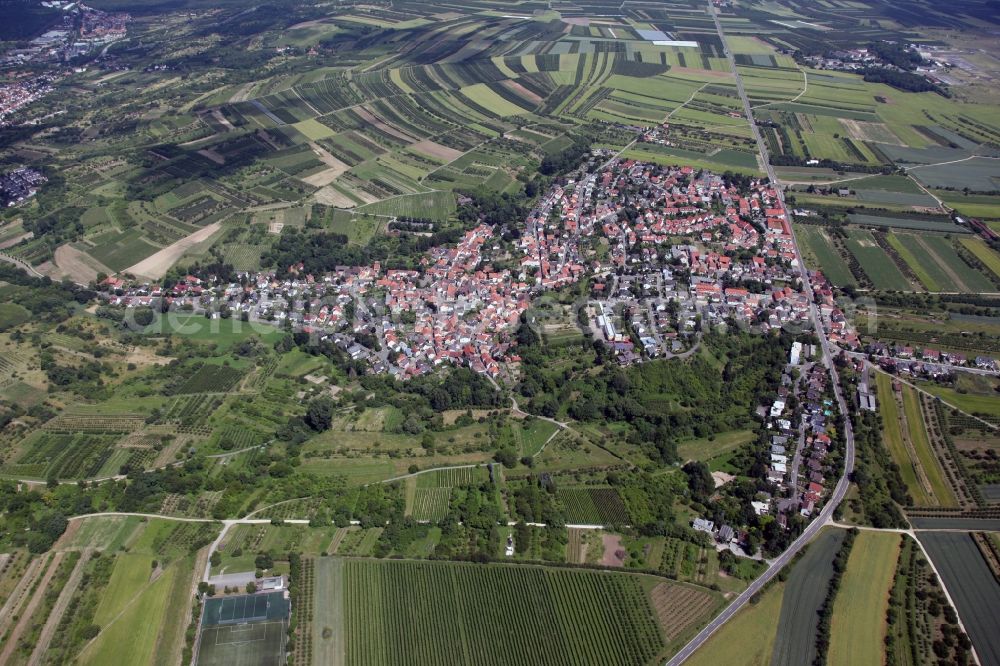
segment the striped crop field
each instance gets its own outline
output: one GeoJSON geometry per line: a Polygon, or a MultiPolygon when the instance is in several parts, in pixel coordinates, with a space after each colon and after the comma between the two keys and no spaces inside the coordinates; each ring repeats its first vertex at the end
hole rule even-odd
{"type": "Polygon", "coordinates": [[[487,467],[459,467],[453,468],[429,471],[416,476],[418,488],[431,488],[450,487],[468,485],[476,485],[489,480],[489,473],[487,467]]]}
{"type": "Polygon", "coordinates": [[[421,521],[435,521],[440,520],[447,514],[451,492],[451,487],[429,487],[415,489],[411,513],[414,519],[421,521]]]}
{"type": "Polygon", "coordinates": [[[457,563],[350,559],[344,563],[345,665],[350,666],[472,664],[485,666],[583,664],[645,665],[661,657],[666,644],[641,578],[635,575],[516,566],[457,563]]]}
{"type": "Polygon", "coordinates": [[[558,489],[558,494],[565,507],[565,515],[568,522],[580,524],[622,524],[627,523],[628,519],[626,508],[616,490],[608,487],[571,487],[558,489]]]}

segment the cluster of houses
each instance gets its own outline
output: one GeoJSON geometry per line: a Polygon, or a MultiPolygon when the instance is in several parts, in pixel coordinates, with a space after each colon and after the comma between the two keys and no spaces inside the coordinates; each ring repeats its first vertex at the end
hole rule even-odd
{"type": "Polygon", "coordinates": [[[41,172],[31,168],[25,167],[0,175],[0,206],[8,207],[18,205],[35,195],[39,187],[48,180],[41,172]]]}
{"type": "Polygon", "coordinates": [[[8,125],[7,118],[26,106],[50,93],[54,88],[57,77],[49,74],[30,73],[17,80],[0,86],[0,128],[8,125]]]}
{"type": "Polygon", "coordinates": [[[866,354],[887,371],[932,378],[949,376],[956,369],[971,368],[990,373],[1000,372],[1000,362],[995,358],[984,355],[968,355],[960,352],[941,350],[929,346],[919,347],[875,341],[862,343],[859,334],[841,308],[836,304],[832,286],[820,271],[810,271],[810,277],[815,301],[818,307],[822,325],[830,342],[847,351],[866,354]]]}
{"type": "MultiPolygon", "coordinates": [[[[804,518],[812,517],[828,492],[825,486],[829,463],[828,459],[833,442],[829,429],[834,420],[834,403],[829,387],[829,376],[823,364],[811,361],[819,357],[820,351],[817,346],[794,342],[776,396],[770,405],[762,405],[757,412],[768,430],[769,440],[767,479],[778,491],[774,493],[760,492],[751,504],[757,515],[773,514],[780,527],[787,528],[790,516],[797,513],[804,518]],[[792,396],[797,399],[793,407],[792,396]]],[[[695,530],[711,534],[721,546],[730,548],[739,554],[738,547],[742,537],[727,525],[716,527],[713,522],[704,518],[696,518],[692,524],[695,530]]]]}
{"type": "MultiPolygon", "coordinates": [[[[789,491],[790,497],[777,502],[779,524],[787,525],[787,514],[797,511],[804,517],[812,516],[825,493],[825,472],[828,466],[827,458],[833,443],[828,430],[834,419],[834,404],[828,388],[829,376],[823,364],[804,365],[797,389],[799,400],[799,425],[788,430],[786,418],[772,421],[772,429],[778,430],[772,434],[772,466],[768,478],[789,491]],[[799,446],[798,455],[789,462],[787,454],[799,446]],[[785,459],[783,471],[778,466],[783,455],[785,459]],[[782,473],[782,478],[778,479],[778,473],[782,473]]],[[[810,356],[817,351],[811,349],[810,356]]]]}
{"type": "Polygon", "coordinates": [[[930,347],[916,348],[912,346],[887,344],[878,341],[868,343],[862,348],[865,353],[874,358],[879,365],[888,370],[918,376],[940,377],[949,375],[956,368],[974,368],[989,372],[1000,372],[1000,363],[994,358],[983,355],[970,356],[959,352],[938,350],[930,347]]]}

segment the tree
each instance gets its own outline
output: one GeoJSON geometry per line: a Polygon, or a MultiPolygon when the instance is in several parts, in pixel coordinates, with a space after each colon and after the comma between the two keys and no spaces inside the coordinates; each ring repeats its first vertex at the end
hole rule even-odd
{"type": "Polygon", "coordinates": [[[133,319],[137,326],[144,328],[152,323],[155,317],[152,309],[148,307],[137,307],[133,313],[133,319]]]}
{"type": "Polygon", "coordinates": [[[210,557],[210,562],[212,566],[218,566],[221,564],[222,560],[221,554],[217,551],[214,551],[210,557]]]}
{"type": "Polygon", "coordinates": [[[692,496],[697,501],[702,502],[706,500],[714,489],[715,484],[708,466],[704,461],[691,461],[684,465],[682,470],[688,478],[688,486],[692,496]]]}
{"type": "Polygon", "coordinates": [[[246,592],[249,594],[253,594],[257,591],[257,587],[255,582],[251,581],[246,584],[246,592]]]}
{"type": "Polygon", "coordinates": [[[259,569],[269,569],[273,567],[273,559],[270,554],[266,553],[259,553],[255,559],[255,567],[259,569]]]}
{"type": "Polygon", "coordinates": [[[310,401],[305,417],[305,421],[314,431],[321,432],[327,430],[331,427],[333,418],[334,406],[332,399],[326,396],[321,396],[310,401]]]}
{"type": "Polygon", "coordinates": [[[511,469],[517,466],[517,457],[515,452],[510,449],[503,449],[495,452],[494,459],[501,464],[506,468],[511,469]]]}

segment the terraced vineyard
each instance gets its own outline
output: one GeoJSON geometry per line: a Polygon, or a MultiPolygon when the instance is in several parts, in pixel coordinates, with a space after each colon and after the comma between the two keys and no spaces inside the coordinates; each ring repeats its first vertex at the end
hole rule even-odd
{"type": "Polygon", "coordinates": [[[485,467],[465,467],[432,471],[421,474],[416,477],[417,488],[437,488],[479,484],[489,479],[489,470],[485,467]]]}
{"type": "Polygon", "coordinates": [[[478,664],[483,665],[595,663],[638,666],[650,663],[666,647],[662,630],[658,627],[640,576],[496,565],[483,566],[459,563],[348,560],[344,564],[345,598],[346,665],[377,666],[383,664],[478,664]]]}
{"type": "Polygon", "coordinates": [[[73,479],[95,476],[112,454],[116,437],[112,436],[80,433],[74,434],[65,434],[39,431],[32,435],[25,445],[26,451],[11,469],[25,475],[46,478],[73,479]]]}
{"type": "Polygon", "coordinates": [[[416,488],[411,514],[413,518],[419,521],[437,521],[443,518],[447,512],[451,493],[451,487],[439,487],[435,488],[416,488]]]}
{"type": "Polygon", "coordinates": [[[206,365],[201,367],[177,388],[175,393],[179,394],[202,393],[225,393],[231,391],[243,376],[242,371],[228,366],[206,365]]]}
{"type": "Polygon", "coordinates": [[[617,492],[614,488],[606,487],[585,487],[581,488],[560,488],[557,493],[565,508],[565,515],[568,523],[579,524],[621,525],[628,523],[628,514],[625,506],[617,492]]]}

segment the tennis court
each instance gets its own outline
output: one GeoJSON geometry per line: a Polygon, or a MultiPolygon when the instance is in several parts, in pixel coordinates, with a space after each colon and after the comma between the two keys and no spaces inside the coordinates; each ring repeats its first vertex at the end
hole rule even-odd
{"type": "Polygon", "coordinates": [[[267,594],[244,595],[233,597],[209,598],[206,602],[202,625],[206,627],[225,624],[250,622],[258,620],[264,620],[287,619],[289,614],[289,605],[282,592],[274,592],[267,594]]]}

